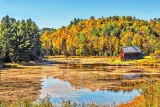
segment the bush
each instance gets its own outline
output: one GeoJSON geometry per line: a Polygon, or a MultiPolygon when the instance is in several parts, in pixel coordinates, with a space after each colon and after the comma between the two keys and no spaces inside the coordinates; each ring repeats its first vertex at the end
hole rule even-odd
{"type": "Polygon", "coordinates": [[[146,107],[160,107],[160,81],[157,82],[156,80],[153,80],[149,82],[145,81],[147,82],[142,86],[141,91],[141,93],[144,97],[144,102],[146,107]]]}
{"type": "Polygon", "coordinates": [[[158,58],[160,58],[160,50],[159,50],[155,51],[155,53],[153,55],[153,57],[157,59],[158,58]]]}

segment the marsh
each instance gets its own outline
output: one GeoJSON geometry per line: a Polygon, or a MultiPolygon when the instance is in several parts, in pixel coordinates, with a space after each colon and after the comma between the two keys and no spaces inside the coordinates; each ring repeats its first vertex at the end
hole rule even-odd
{"type": "Polygon", "coordinates": [[[118,104],[125,103],[130,101],[140,94],[139,90],[144,81],[149,80],[153,78],[159,80],[160,75],[159,68],[148,67],[140,66],[111,66],[104,64],[69,64],[64,64],[53,63],[45,65],[38,64],[40,65],[33,65],[27,66],[10,64],[11,66],[7,68],[1,69],[0,94],[0,102],[12,102],[16,101],[21,100],[26,97],[32,101],[35,101],[40,98],[44,98],[48,94],[51,98],[51,103],[59,103],[62,99],[67,100],[71,100],[77,103],[84,103],[85,101],[89,103],[91,102],[95,102],[99,104],[114,104],[112,103],[118,104]]]}

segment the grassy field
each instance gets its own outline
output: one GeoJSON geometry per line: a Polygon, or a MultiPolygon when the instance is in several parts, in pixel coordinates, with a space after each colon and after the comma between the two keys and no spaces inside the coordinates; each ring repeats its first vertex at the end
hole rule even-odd
{"type": "Polygon", "coordinates": [[[99,64],[107,64],[113,66],[119,66],[124,65],[129,66],[133,65],[138,66],[160,66],[160,59],[154,59],[150,57],[152,56],[145,56],[144,59],[133,60],[125,61],[124,62],[119,59],[121,58],[117,57],[98,57],[94,56],[90,57],[71,57],[55,56],[50,56],[49,59],[50,60],[54,62],[60,63],[64,63],[79,64],[96,64],[94,63],[99,64]]]}

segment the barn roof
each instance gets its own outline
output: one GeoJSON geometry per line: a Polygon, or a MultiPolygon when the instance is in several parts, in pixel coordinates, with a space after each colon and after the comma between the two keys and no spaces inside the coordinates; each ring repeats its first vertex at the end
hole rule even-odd
{"type": "Polygon", "coordinates": [[[122,49],[124,53],[142,53],[142,52],[139,47],[135,46],[123,46],[122,49]]]}

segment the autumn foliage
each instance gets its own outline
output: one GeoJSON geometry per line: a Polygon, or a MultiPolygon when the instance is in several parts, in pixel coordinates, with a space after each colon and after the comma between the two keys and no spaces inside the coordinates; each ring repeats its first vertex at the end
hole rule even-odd
{"type": "Polygon", "coordinates": [[[129,102],[121,104],[115,107],[143,107],[144,105],[144,100],[143,96],[138,96],[129,102]]]}
{"type": "Polygon", "coordinates": [[[60,54],[75,56],[75,55],[80,56],[118,56],[120,52],[122,46],[138,46],[143,51],[145,55],[149,55],[151,53],[155,53],[153,52],[160,49],[160,20],[156,19],[151,20],[149,21],[137,19],[135,17],[127,16],[121,16],[123,17],[116,16],[105,18],[101,18],[95,19],[93,16],[89,18],[91,19],[74,19],[68,26],[60,28],[51,32],[46,32],[41,36],[41,40],[43,44],[43,48],[44,48],[47,54],[52,55],[62,55],[60,54]]]}

